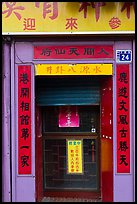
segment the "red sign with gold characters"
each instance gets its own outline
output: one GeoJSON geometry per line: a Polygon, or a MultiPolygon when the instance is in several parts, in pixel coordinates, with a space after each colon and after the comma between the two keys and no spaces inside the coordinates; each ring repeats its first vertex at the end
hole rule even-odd
{"type": "Polygon", "coordinates": [[[22,65],[18,66],[18,174],[31,174],[31,66],[29,65],[22,65]]]}
{"type": "Polygon", "coordinates": [[[117,64],[117,173],[130,173],[130,100],[129,78],[129,64],[117,64]]]}
{"type": "Polygon", "coordinates": [[[80,46],[76,45],[73,45],[69,46],[34,46],[34,59],[48,59],[46,60],[53,59],[91,59],[98,58],[112,59],[113,57],[113,45],[88,45],[80,46]]]}

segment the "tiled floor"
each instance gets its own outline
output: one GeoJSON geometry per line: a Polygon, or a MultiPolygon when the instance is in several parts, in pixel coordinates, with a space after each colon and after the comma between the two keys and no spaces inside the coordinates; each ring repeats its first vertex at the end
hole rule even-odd
{"type": "Polygon", "coordinates": [[[46,197],[41,201],[44,202],[101,202],[100,198],[99,200],[97,199],[90,199],[82,198],[84,199],[80,198],[66,198],[52,197],[46,197]]]}

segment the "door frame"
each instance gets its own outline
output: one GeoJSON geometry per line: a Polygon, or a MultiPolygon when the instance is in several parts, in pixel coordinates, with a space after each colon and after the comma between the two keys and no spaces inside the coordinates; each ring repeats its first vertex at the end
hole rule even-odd
{"type": "MultiPolygon", "coordinates": [[[[101,132],[100,137],[100,170],[101,192],[101,196],[102,202],[112,202],[113,200],[113,119],[113,110],[112,89],[113,91],[112,82],[112,76],[103,76],[101,79],[101,88],[100,86],[101,92],[100,123],[100,128],[101,132]]],[[[41,150],[42,146],[42,122],[41,109],[36,106],[35,116],[36,120],[36,170],[36,199],[39,203],[46,194],[47,197],[47,193],[44,193],[43,188],[43,172],[42,174],[43,168],[42,164],[43,162],[43,158],[42,160],[43,154],[41,150]],[[42,169],[39,168],[41,167],[42,169]]],[[[70,197],[70,192],[72,196],[76,196],[80,193],[79,192],[69,191],[63,191],[63,192],[59,194],[58,191],[54,191],[54,195],[56,195],[61,197],[63,196],[70,197]]],[[[83,192],[85,193],[81,197],[88,198],[96,198],[97,194],[89,192],[83,192]]],[[[48,192],[48,196],[52,196],[52,192],[48,192]]]]}

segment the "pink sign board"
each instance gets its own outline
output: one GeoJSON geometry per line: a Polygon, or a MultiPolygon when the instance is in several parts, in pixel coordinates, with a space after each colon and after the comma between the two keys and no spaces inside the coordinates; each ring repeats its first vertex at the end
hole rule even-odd
{"type": "Polygon", "coordinates": [[[54,59],[76,59],[99,58],[105,58],[109,59],[113,58],[113,45],[87,45],[81,46],[77,45],[65,46],[40,46],[36,45],[38,46],[34,46],[34,59],[47,59],[45,60],[54,59]]]}
{"type": "Polygon", "coordinates": [[[64,107],[60,107],[59,116],[59,127],[79,127],[79,116],[77,111],[77,107],[75,106],[62,106],[64,107]]]}

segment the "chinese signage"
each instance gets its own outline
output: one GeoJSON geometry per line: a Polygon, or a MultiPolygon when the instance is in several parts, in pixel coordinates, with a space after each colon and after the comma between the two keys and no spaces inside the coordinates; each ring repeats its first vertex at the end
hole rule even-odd
{"type": "Polygon", "coordinates": [[[34,46],[34,59],[44,59],[48,60],[53,59],[92,59],[96,58],[107,59],[112,59],[113,57],[113,45],[85,45],[83,46],[74,45],[70,46],[34,46]]]}
{"type": "Polygon", "coordinates": [[[18,174],[31,174],[31,66],[23,65],[22,66],[18,66],[18,174]]]}
{"type": "Polygon", "coordinates": [[[60,106],[59,115],[59,127],[79,127],[79,116],[77,111],[77,107],[75,106],[62,106],[61,108],[60,106]]]}
{"type": "Polygon", "coordinates": [[[118,32],[122,33],[126,32],[130,33],[135,32],[135,2],[2,2],[2,33],[7,35],[8,34],[29,34],[56,33],[103,33],[114,33],[118,32]]]}
{"type": "Polygon", "coordinates": [[[112,75],[112,64],[38,64],[36,65],[35,66],[35,75],[112,75]]]}
{"type": "Polygon", "coordinates": [[[72,174],[79,174],[83,173],[83,164],[82,149],[82,140],[67,140],[68,158],[67,156],[68,160],[68,166],[67,173],[72,174]]]}
{"type": "Polygon", "coordinates": [[[120,62],[121,64],[121,62],[126,63],[132,62],[132,51],[130,50],[116,50],[116,62],[120,62]]]}
{"type": "Polygon", "coordinates": [[[129,79],[129,65],[127,64],[118,64],[117,67],[117,173],[130,173],[130,98],[129,79]]]}

